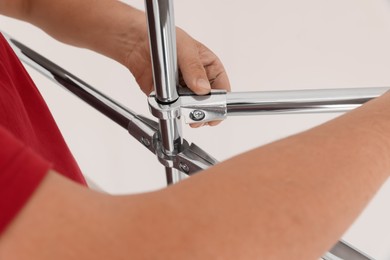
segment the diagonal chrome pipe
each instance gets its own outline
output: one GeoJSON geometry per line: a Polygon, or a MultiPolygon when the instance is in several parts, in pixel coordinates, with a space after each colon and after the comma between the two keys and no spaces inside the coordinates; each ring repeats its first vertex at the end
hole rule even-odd
{"type": "Polygon", "coordinates": [[[60,85],[81,99],[88,104],[93,107],[124,128],[127,129],[130,121],[139,116],[136,113],[118,103],[80,79],[39,54],[6,34],[2,32],[3,35],[20,60],[55,83],[60,85]]]}

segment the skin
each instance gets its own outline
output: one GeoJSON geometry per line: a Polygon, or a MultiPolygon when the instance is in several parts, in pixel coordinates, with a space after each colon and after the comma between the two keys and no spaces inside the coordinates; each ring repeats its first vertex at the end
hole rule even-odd
{"type": "MultiPolygon", "coordinates": [[[[38,0],[2,0],[0,4],[0,13],[12,17],[29,22],[39,27],[58,40],[76,46],[93,50],[117,61],[129,69],[143,92],[148,95],[154,89],[146,20],[143,12],[118,1],[108,0],[94,0],[80,1],[72,0],[60,1],[38,0]]],[[[230,92],[230,83],[222,63],[214,53],[201,43],[197,41],[181,29],[177,27],[177,52],[180,75],[180,83],[199,95],[204,95],[209,93],[211,89],[224,89],[230,92]]],[[[218,125],[218,121],[213,122],[192,124],[191,127],[199,127],[206,124],[213,126],[218,125]]]]}
{"type": "MultiPolygon", "coordinates": [[[[122,196],[113,196],[92,191],[72,182],[53,171],[49,172],[29,201],[0,238],[0,259],[174,259],[317,259],[332,246],[364,208],[388,177],[390,168],[390,94],[386,94],[355,110],[318,127],[253,150],[233,158],[169,188],[145,194],[122,196]]],[[[5,14],[29,21],[41,27],[60,40],[103,53],[127,66],[137,79],[144,92],[150,91],[151,76],[145,37],[137,32],[145,30],[145,25],[136,17],[142,17],[140,12],[116,1],[54,1],[50,0],[22,1],[9,0],[0,2],[0,11],[5,14]],[[101,41],[100,35],[110,32],[112,36],[101,41]],[[135,20],[122,23],[130,17],[135,20]],[[70,15],[73,19],[66,19],[62,19],[70,15]],[[89,28],[99,28],[90,32],[89,28]]],[[[218,76],[212,87],[228,88],[226,75],[220,61],[208,50],[178,28],[178,52],[180,67],[186,84],[200,95],[207,92],[197,83],[199,78],[208,80],[218,76]]]]}

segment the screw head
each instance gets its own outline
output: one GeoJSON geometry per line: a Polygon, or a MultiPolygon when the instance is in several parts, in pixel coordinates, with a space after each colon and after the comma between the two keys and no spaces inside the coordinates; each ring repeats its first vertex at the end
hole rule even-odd
{"type": "Polygon", "coordinates": [[[147,138],[143,137],[141,139],[141,143],[147,147],[151,146],[150,145],[150,142],[147,138]]]}
{"type": "Polygon", "coordinates": [[[203,111],[199,110],[195,110],[190,113],[190,118],[195,121],[200,121],[204,119],[205,117],[205,113],[203,111]]]}
{"type": "Polygon", "coordinates": [[[188,173],[190,170],[187,164],[180,162],[179,167],[184,173],[188,173]]]}

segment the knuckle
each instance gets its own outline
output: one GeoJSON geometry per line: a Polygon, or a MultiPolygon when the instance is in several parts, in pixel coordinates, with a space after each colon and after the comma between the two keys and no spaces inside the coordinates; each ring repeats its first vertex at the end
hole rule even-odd
{"type": "Polygon", "coordinates": [[[189,70],[197,71],[202,72],[204,72],[204,68],[202,64],[201,65],[200,61],[194,60],[189,62],[188,63],[187,65],[189,70]]]}

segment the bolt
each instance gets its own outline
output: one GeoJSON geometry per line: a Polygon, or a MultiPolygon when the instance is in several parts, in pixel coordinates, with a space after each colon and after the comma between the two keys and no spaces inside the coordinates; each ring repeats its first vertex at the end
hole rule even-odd
{"type": "Polygon", "coordinates": [[[150,145],[150,142],[147,138],[143,137],[141,139],[141,143],[147,147],[151,146],[150,145]]]}
{"type": "Polygon", "coordinates": [[[195,110],[190,113],[190,118],[195,121],[200,121],[204,119],[205,117],[205,113],[203,111],[199,110],[195,110]]]}
{"type": "Polygon", "coordinates": [[[180,162],[179,167],[184,173],[189,173],[190,170],[187,164],[180,162]]]}

